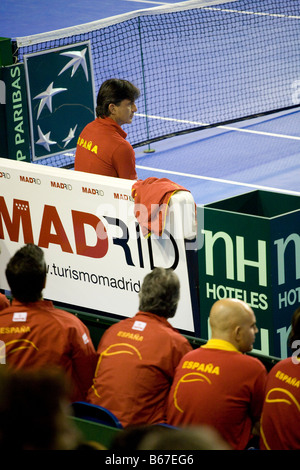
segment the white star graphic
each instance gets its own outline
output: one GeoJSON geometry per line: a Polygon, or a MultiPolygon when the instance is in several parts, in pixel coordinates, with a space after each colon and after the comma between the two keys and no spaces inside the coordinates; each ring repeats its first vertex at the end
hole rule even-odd
{"type": "Polygon", "coordinates": [[[68,145],[71,140],[75,137],[75,132],[77,127],[77,123],[74,129],[70,128],[68,136],[64,139],[63,138],[63,142],[65,142],[64,148],[68,145]]]}
{"type": "Polygon", "coordinates": [[[37,115],[37,119],[38,119],[41,113],[43,108],[46,104],[50,112],[52,113],[52,97],[57,94],[59,93],[67,90],[67,88],[53,88],[53,81],[47,88],[44,92],[41,93],[34,97],[34,99],[41,99],[39,106],[37,115]]]}
{"type": "Polygon", "coordinates": [[[72,78],[80,65],[83,67],[87,81],[88,81],[88,73],[86,61],[85,56],[87,49],[87,48],[84,49],[80,51],[66,52],[60,54],[60,55],[64,55],[72,58],[72,60],[67,63],[59,73],[58,75],[60,75],[66,70],[71,67],[73,67],[71,75],[72,78]]]}
{"type": "Polygon", "coordinates": [[[42,145],[49,153],[50,151],[50,145],[57,144],[57,142],[53,141],[50,140],[50,130],[47,134],[43,134],[43,133],[38,125],[39,140],[36,141],[36,144],[42,145]]]}

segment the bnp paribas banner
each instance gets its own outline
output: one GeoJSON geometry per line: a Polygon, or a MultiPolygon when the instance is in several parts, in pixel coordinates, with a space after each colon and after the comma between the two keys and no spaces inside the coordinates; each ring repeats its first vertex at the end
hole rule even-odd
{"type": "Polygon", "coordinates": [[[258,190],[210,204],[204,205],[204,227],[202,231],[203,245],[199,252],[200,304],[201,332],[203,338],[209,338],[208,315],[212,304],[217,300],[227,297],[242,299],[253,308],[256,318],[259,331],[256,338],[254,349],[263,354],[283,358],[288,354],[287,342],[290,331],[291,318],[294,311],[300,304],[300,198],[294,195],[258,190]]]}
{"type": "Polygon", "coordinates": [[[29,109],[29,115],[31,134],[32,158],[34,160],[70,151],[75,149],[78,137],[83,127],[95,118],[95,99],[92,66],[89,41],[31,54],[24,55],[24,61],[29,109]]]}
{"type": "MultiPolygon", "coordinates": [[[[199,315],[199,307],[193,303],[193,294],[195,286],[191,289],[190,269],[187,262],[186,245],[183,235],[187,232],[185,213],[195,207],[194,203],[187,207],[173,206],[172,225],[167,224],[163,236],[144,237],[134,214],[134,202],[131,196],[132,181],[123,179],[107,177],[29,163],[0,159],[0,289],[9,289],[5,275],[5,266],[12,255],[26,243],[35,243],[44,250],[48,273],[44,297],[60,303],[97,314],[122,317],[134,316],[138,308],[138,294],[144,277],[155,266],[173,268],[179,277],[181,285],[181,297],[175,317],[170,321],[175,327],[192,335],[199,335],[199,330],[195,332],[195,325],[199,315]]],[[[193,226],[190,233],[196,232],[193,226]]]]}
{"type": "Polygon", "coordinates": [[[27,102],[24,66],[23,62],[18,64],[0,68],[0,156],[20,161],[31,161],[30,146],[30,139],[27,102]]]}

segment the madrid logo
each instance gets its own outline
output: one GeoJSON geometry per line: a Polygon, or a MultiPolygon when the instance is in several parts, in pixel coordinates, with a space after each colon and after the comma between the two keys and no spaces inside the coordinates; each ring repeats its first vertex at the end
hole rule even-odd
{"type": "Polygon", "coordinates": [[[33,160],[55,155],[74,150],[79,135],[84,126],[95,118],[95,109],[94,88],[90,47],[89,41],[66,46],[37,53],[24,55],[24,62],[28,96],[32,154],[33,160]]]}

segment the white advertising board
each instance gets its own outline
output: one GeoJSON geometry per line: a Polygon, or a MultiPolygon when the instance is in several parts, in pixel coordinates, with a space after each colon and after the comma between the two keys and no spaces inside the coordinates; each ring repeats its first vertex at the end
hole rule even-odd
{"type": "Polygon", "coordinates": [[[180,279],[181,287],[181,297],[176,315],[170,322],[177,328],[193,334],[195,330],[185,245],[182,229],[187,223],[182,219],[187,210],[179,209],[161,237],[152,236],[146,239],[141,234],[139,225],[134,215],[134,202],[131,196],[133,181],[102,176],[0,158],[0,288],[9,290],[5,275],[5,267],[11,256],[22,246],[27,243],[35,243],[44,250],[48,273],[44,297],[79,309],[127,317],[133,316],[138,311],[138,293],[144,277],[155,265],[174,269],[180,279]]]}

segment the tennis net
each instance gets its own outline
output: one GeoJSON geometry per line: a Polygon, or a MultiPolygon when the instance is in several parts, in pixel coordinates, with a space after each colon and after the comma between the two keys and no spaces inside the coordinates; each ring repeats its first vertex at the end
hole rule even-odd
{"type": "Polygon", "coordinates": [[[91,44],[95,89],[96,94],[103,80],[114,77],[128,79],[141,89],[141,96],[137,102],[138,112],[132,125],[127,129],[128,139],[134,147],[145,145],[170,136],[190,132],[292,107],[300,104],[300,63],[299,59],[300,41],[300,3],[293,0],[265,0],[197,1],[193,0],[176,4],[137,11],[61,30],[16,39],[16,59],[22,62],[24,55],[89,40],[91,44]]]}

